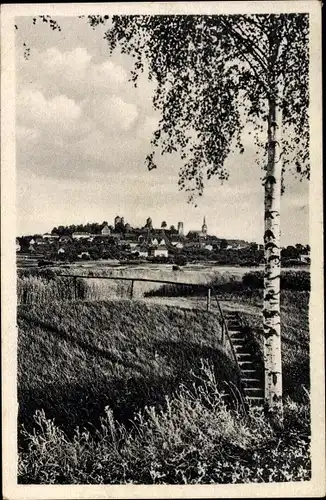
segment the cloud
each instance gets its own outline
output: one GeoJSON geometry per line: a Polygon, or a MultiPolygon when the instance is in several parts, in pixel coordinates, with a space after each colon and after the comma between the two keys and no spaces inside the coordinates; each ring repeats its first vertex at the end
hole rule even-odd
{"type": "Polygon", "coordinates": [[[31,60],[25,61],[20,54],[18,60],[19,76],[18,81],[23,87],[27,81],[34,88],[39,90],[48,95],[64,94],[78,101],[83,100],[90,95],[94,95],[112,93],[120,93],[124,90],[126,86],[130,88],[130,84],[128,84],[128,74],[124,68],[110,59],[106,59],[100,62],[95,62],[91,54],[84,47],[77,47],[69,51],[62,52],[57,48],[51,47],[43,51],[34,51],[31,60]]]}
{"type": "Polygon", "coordinates": [[[17,100],[17,110],[18,120],[22,123],[31,124],[34,128],[41,127],[51,127],[51,129],[70,132],[72,127],[76,127],[82,115],[82,110],[78,104],[73,100],[63,95],[59,95],[47,100],[39,90],[27,89],[21,91],[17,100]]]}
{"type": "Polygon", "coordinates": [[[46,71],[46,73],[52,77],[58,77],[75,82],[77,78],[81,79],[85,78],[91,61],[91,56],[85,48],[78,47],[73,50],[62,53],[56,48],[53,47],[48,49],[44,52],[39,54],[38,58],[46,71]]]}
{"type": "Polygon", "coordinates": [[[104,96],[95,97],[89,100],[84,104],[84,108],[94,121],[96,123],[102,128],[107,131],[111,131],[112,133],[125,132],[131,129],[138,116],[138,111],[135,105],[127,102],[117,95],[111,95],[113,96],[102,97],[104,96]]]}
{"type": "Polygon", "coordinates": [[[127,72],[119,65],[110,60],[95,61],[86,48],[76,47],[71,50],[61,51],[57,48],[51,47],[43,51],[35,52],[30,61],[18,60],[17,126],[17,155],[23,169],[28,168],[39,173],[43,172],[50,177],[84,175],[90,170],[89,159],[93,162],[91,168],[103,171],[108,168],[108,159],[113,160],[118,166],[125,160],[129,163],[135,155],[131,150],[132,146],[137,149],[134,139],[133,129],[139,117],[137,105],[121,94],[124,84],[128,79],[127,72]],[[66,163],[74,167],[67,170],[64,166],[66,163]]]}
{"type": "Polygon", "coordinates": [[[125,70],[120,65],[114,64],[110,59],[100,64],[92,64],[90,67],[89,80],[92,84],[98,88],[107,90],[108,86],[120,86],[128,81],[128,76],[125,70]]]}

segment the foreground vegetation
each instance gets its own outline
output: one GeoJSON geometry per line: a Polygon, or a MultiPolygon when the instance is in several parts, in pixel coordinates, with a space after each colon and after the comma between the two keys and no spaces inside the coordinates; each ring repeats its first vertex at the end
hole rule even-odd
{"type": "Polygon", "coordinates": [[[285,430],[280,434],[272,428],[260,410],[252,411],[248,416],[227,408],[220,394],[214,371],[206,363],[201,373],[192,376],[198,382],[191,390],[183,386],[170,397],[166,397],[163,409],[148,407],[134,416],[132,428],[128,428],[116,420],[110,407],[106,408],[99,430],[94,433],[77,428],[70,438],[40,411],[35,415],[36,433],[23,432],[28,444],[28,450],[20,453],[19,474],[21,483],[74,484],[132,483],[141,484],[190,484],[293,481],[310,480],[309,435],[309,413],[306,406],[288,401],[285,406],[285,430]]]}

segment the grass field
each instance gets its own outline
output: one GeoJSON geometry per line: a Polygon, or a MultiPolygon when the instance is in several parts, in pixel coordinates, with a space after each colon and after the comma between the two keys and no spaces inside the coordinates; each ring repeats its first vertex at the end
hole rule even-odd
{"type": "Polygon", "coordinates": [[[110,405],[119,420],[126,423],[136,411],[147,405],[160,403],[177,388],[180,383],[191,383],[190,371],[198,369],[201,359],[210,360],[214,365],[221,381],[235,378],[232,362],[222,348],[219,342],[221,331],[217,315],[164,306],[150,305],[125,300],[110,302],[53,302],[45,308],[41,306],[20,306],[18,315],[19,337],[18,355],[19,359],[19,421],[31,428],[33,413],[39,409],[44,409],[47,415],[68,430],[72,430],[77,425],[97,425],[106,405],[110,405]]]}

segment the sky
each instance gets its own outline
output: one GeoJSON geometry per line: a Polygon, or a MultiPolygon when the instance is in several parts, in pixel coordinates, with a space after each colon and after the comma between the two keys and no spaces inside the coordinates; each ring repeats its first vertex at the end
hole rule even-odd
{"type": "MultiPolygon", "coordinates": [[[[144,225],[147,217],[151,217],[156,228],[165,220],[169,226],[183,220],[186,232],[192,229],[200,229],[205,215],[209,233],[222,238],[237,238],[261,243],[263,234],[263,192],[260,168],[254,162],[254,148],[246,128],[243,137],[245,154],[230,154],[226,163],[230,176],[223,186],[217,178],[206,181],[204,193],[195,206],[187,203],[187,193],[178,190],[178,172],[183,163],[177,153],[160,157],[158,168],[149,172],[143,162],[150,151],[151,135],[159,118],[152,106],[153,84],[143,75],[136,90],[129,81],[130,57],[122,54],[118,50],[110,57],[107,42],[103,39],[104,27],[93,30],[82,18],[58,18],[62,31],[51,31],[46,24],[39,22],[33,27],[32,18],[16,18],[16,157],[17,179],[17,235],[49,232],[54,226],[108,221],[110,225],[117,214],[136,227],[144,225]],[[30,46],[30,57],[25,61],[23,42],[30,46]]],[[[308,243],[308,183],[287,175],[287,188],[281,203],[281,245],[308,243]]]]}

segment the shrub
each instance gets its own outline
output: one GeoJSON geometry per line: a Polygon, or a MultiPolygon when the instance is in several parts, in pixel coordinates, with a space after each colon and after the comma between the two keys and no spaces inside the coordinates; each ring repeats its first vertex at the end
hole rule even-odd
{"type": "Polygon", "coordinates": [[[253,272],[247,273],[245,274],[242,279],[242,283],[245,287],[254,289],[263,288],[264,283],[263,280],[263,273],[259,271],[255,271],[257,272],[253,272]]]}
{"type": "Polygon", "coordinates": [[[310,271],[301,270],[299,271],[286,271],[281,274],[281,286],[285,289],[301,291],[310,291],[310,271]]]}
{"type": "Polygon", "coordinates": [[[35,415],[36,428],[32,434],[23,429],[22,433],[28,443],[28,449],[19,454],[19,482],[27,484],[117,484],[125,483],[148,484],[189,484],[265,482],[310,480],[309,415],[305,410],[288,401],[285,410],[285,432],[280,434],[272,428],[260,409],[253,410],[247,415],[227,409],[222,396],[218,391],[213,369],[204,364],[197,384],[191,390],[181,386],[175,394],[166,398],[164,408],[149,407],[137,414],[130,429],[115,420],[112,412],[108,406],[98,433],[77,429],[71,439],[39,410],[35,415]],[[300,421],[305,425],[298,425],[298,412],[300,421]]]}
{"type": "MultiPolygon", "coordinates": [[[[309,271],[303,270],[299,270],[297,271],[285,271],[281,272],[281,288],[290,290],[305,291],[310,291],[310,275],[309,271]]],[[[264,284],[263,276],[263,272],[259,271],[251,272],[245,274],[242,279],[242,283],[244,287],[255,289],[259,289],[263,288],[264,284]]]]}
{"type": "Polygon", "coordinates": [[[287,259],[282,259],[282,267],[307,267],[308,264],[310,264],[310,262],[302,262],[301,260],[287,259]]]}
{"type": "Polygon", "coordinates": [[[48,268],[43,269],[35,268],[29,268],[25,269],[19,269],[17,270],[17,274],[19,278],[28,278],[30,277],[43,278],[46,280],[50,280],[55,279],[58,274],[58,269],[48,268]]]}
{"type": "Polygon", "coordinates": [[[183,255],[177,255],[175,258],[175,264],[179,266],[183,266],[187,264],[187,260],[185,256],[183,255]]]}
{"type": "MultiPolygon", "coordinates": [[[[223,273],[216,272],[213,279],[207,284],[190,284],[190,283],[186,285],[182,284],[165,284],[156,289],[145,292],[144,296],[147,297],[156,296],[177,297],[200,296],[207,296],[207,286],[210,286],[216,289],[227,287],[233,288],[233,286],[237,286],[237,283],[229,273],[223,273]]],[[[240,285],[241,288],[241,282],[240,285]]]]}
{"type": "Polygon", "coordinates": [[[30,275],[32,276],[19,278],[17,280],[17,298],[18,304],[28,304],[28,305],[40,303],[47,303],[59,300],[70,300],[74,298],[74,286],[72,281],[68,278],[61,278],[57,276],[53,278],[49,275],[46,277],[30,275]]]}

